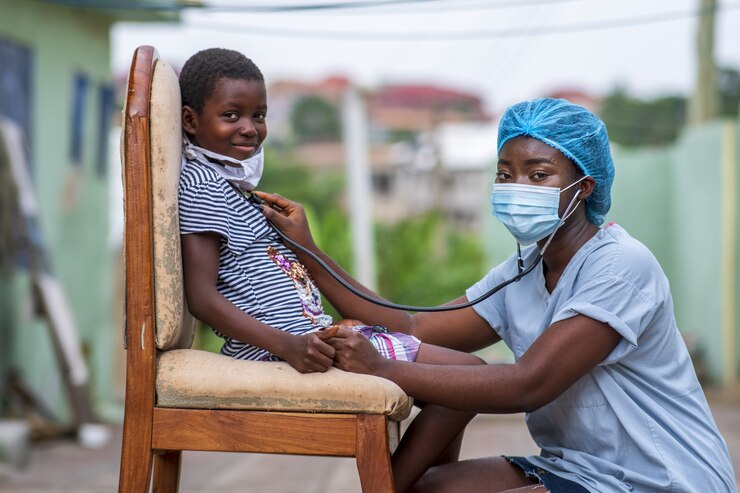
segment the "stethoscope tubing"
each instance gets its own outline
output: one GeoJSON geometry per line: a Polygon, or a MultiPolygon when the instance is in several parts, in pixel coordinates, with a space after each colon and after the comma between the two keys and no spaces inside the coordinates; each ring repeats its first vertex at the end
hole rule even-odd
{"type": "MultiPolygon", "coordinates": [[[[347,290],[364,300],[379,306],[397,310],[416,312],[444,312],[464,309],[475,305],[487,299],[508,285],[518,281],[532,271],[542,261],[543,252],[538,253],[534,260],[528,267],[523,269],[523,264],[519,252],[519,271],[517,275],[493,287],[488,291],[477,298],[460,304],[442,305],[433,307],[399,304],[375,297],[361,291],[349,283],[331,268],[326,262],[313,252],[291,239],[267,219],[268,223],[283,241],[309,256],[347,290]]],[[[247,198],[250,203],[261,212],[262,201],[251,193],[247,198]]]]}

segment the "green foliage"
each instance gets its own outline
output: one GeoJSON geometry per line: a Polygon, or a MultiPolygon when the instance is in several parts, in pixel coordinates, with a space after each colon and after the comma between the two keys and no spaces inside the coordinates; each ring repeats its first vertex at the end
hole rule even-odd
{"type": "MultiPolygon", "coordinates": [[[[684,95],[664,96],[649,100],[641,100],[628,95],[622,88],[616,88],[612,93],[606,96],[602,102],[600,116],[608,128],[610,140],[624,146],[663,145],[670,144],[676,139],[687,120],[688,100],[684,95]]],[[[728,117],[737,117],[740,107],[740,73],[737,69],[725,67],[718,69],[718,80],[717,93],[719,100],[719,116],[728,117]]]]}
{"type": "Polygon", "coordinates": [[[388,142],[392,143],[403,142],[414,142],[417,136],[417,132],[407,129],[389,129],[387,132],[387,138],[388,142]]]}
{"type": "Polygon", "coordinates": [[[342,173],[329,170],[311,170],[295,159],[292,153],[283,149],[276,149],[268,147],[265,152],[265,168],[263,177],[260,182],[258,189],[268,192],[276,193],[301,203],[320,217],[328,211],[333,210],[339,207],[339,198],[344,187],[344,177],[342,173]]]}
{"type": "Polygon", "coordinates": [[[685,124],[687,107],[686,99],[682,96],[666,96],[647,101],[637,99],[630,96],[621,89],[616,89],[602,101],[600,116],[608,128],[610,140],[624,146],[665,145],[674,141],[685,124]]]}
{"type": "Polygon", "coordinates": [[[209,326],[200,321],[196,321],[195,334],[195,338],[193,344],[193,348],[216,353],[219,353],[224,341],[224,340],[213,332],[209,326]]]}
{"type": "Polygon", "coordinates": [[[441,218],[435,214],[428,214],[420,217],[408,219],[392,226],[384,225],[377,226],[376,242],[379,272],[379,291],[385,297],[397,303],[430,306],[435,306],[463,295],[466,288],[482,277],[485,266],[485,260],[480,239],[447,230],[441,218]]]}
{"type": "Polygon", "coordinates": [[[341,124],[338,111],[335,107],[325,100],[317,96],[305,96],[297,101],[293,108],[291,115],[291,125],[293,133],[297,137],[299,142],[320,141],[338,141],[341,136],[341,124]]]}

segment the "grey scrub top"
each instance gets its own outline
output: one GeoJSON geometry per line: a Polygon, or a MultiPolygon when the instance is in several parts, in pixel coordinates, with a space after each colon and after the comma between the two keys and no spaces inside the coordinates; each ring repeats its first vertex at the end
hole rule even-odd
{"type": "MultiPolygon", "coordinates": [[[[717,429],[675,321],[668,280],[650,251],[618,225],[613,224],[602,229],[579,250],[569,263],[552,293],[547,292],[541,265],[518,282],[510,285],[475,308],[519,359],[539,336],[555,322],[581,314],[607,324],[622,336],[621,341],[601,363],[555,400],[525,417],[527,425],[542,454],[527,458],[536,466],[577,482],[593,492],[736,492],[734,475],[727,447],[717,429]]],[[[466,291],[468,299],[474,299],[517,273],[516,260],[513,255],[466,291]]],[[[523,250],[526,266],[536,257],[534,245],[523,250]]]]}

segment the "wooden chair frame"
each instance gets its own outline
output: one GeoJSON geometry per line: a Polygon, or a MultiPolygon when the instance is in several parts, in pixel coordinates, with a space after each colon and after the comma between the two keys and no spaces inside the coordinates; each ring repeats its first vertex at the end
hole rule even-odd
{"type": "Polygon", "coordinates": [[[134,54],[129,79],[124,121],[125,271],[125,294],[126,390],[119,486],[119,493],[145,493],[153,482],[154,492],[177,492],[179,483],[182,450],[220,451],[355,457],[363,492],[394,492],[389,449],[388,418],[380,414],[344,414],[172,408],[157,408],[155,386],[158,351],[155,345],[155,302],[153,264],[152,189],[150,170],[150,98],[153,69],[158,56],[154,48],[142,45],[134,54]]]}

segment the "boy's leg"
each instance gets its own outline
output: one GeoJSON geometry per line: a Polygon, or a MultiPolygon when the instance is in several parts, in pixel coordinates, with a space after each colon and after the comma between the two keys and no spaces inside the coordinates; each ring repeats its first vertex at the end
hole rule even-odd
{"type": "MultiPolygon", "coordinates": [[[[464,429],[476,413],[458,411],[432,404],[426,404],[407,429],[392,459],[395,485],[398,493],[406,492],[431,466],[458,461],[459,453],[464,429]]],[[[448,365],[463,364],[468,365],[477,364],[486,364],[483,360],[473,355],[426,344],[421,344],[415,362],[448,365]]]]}

